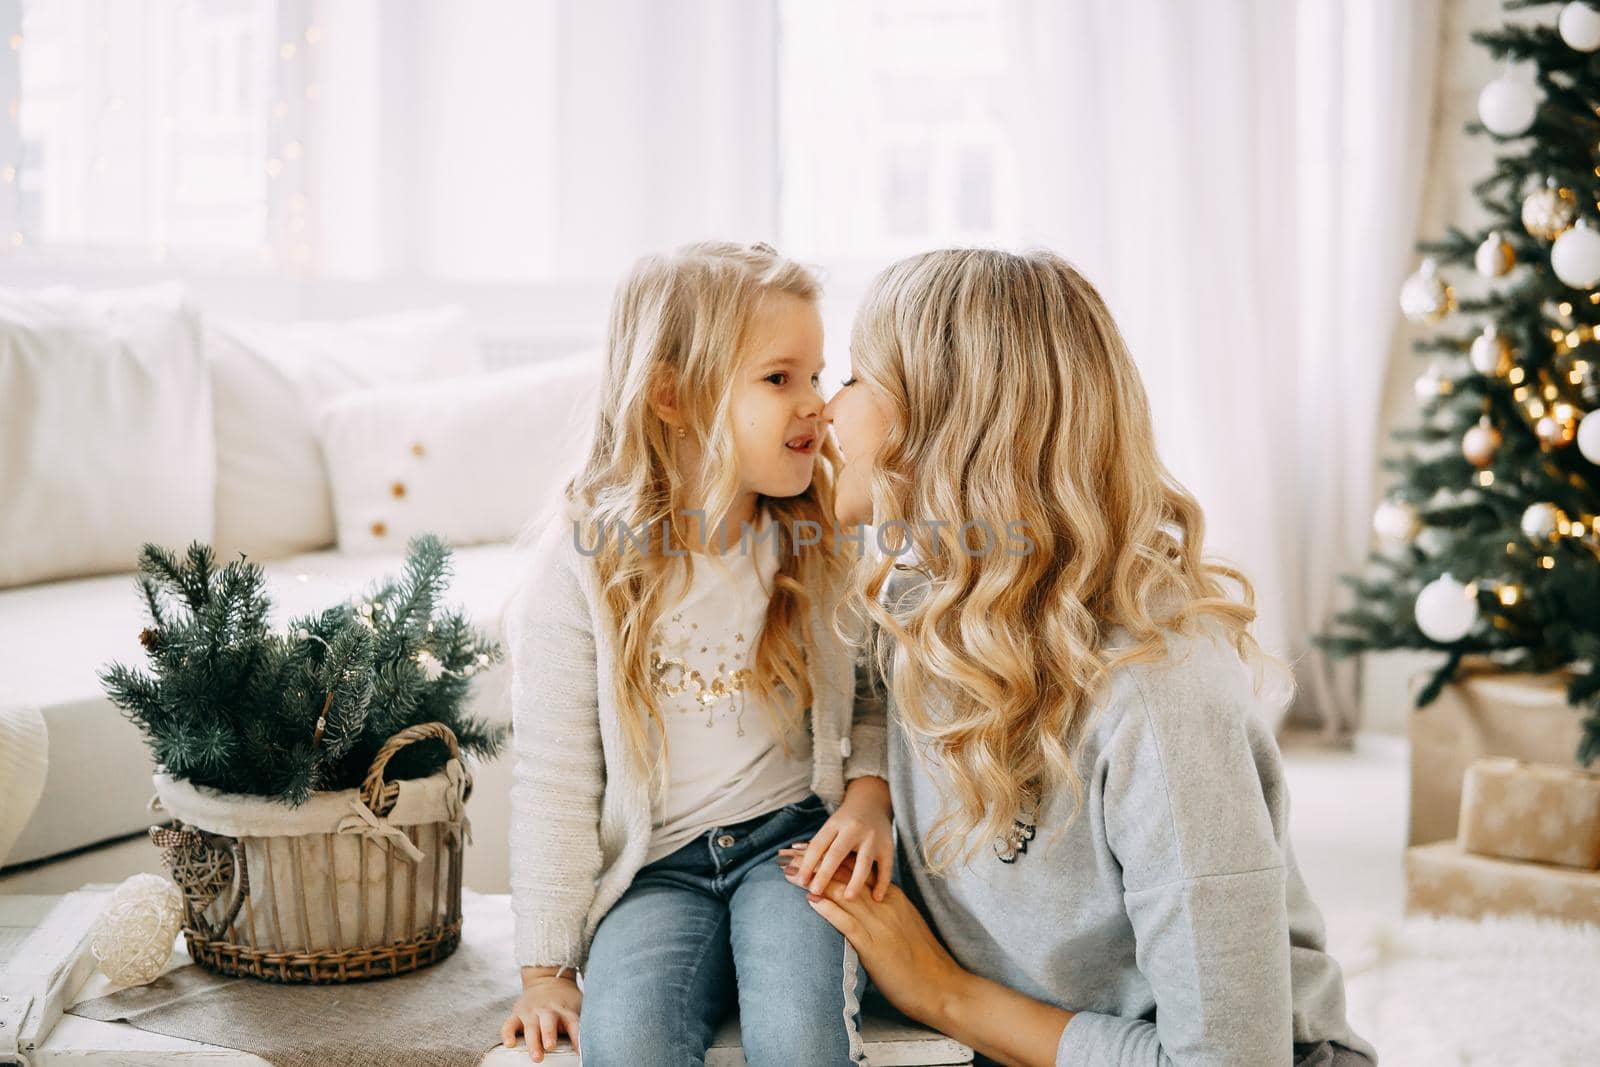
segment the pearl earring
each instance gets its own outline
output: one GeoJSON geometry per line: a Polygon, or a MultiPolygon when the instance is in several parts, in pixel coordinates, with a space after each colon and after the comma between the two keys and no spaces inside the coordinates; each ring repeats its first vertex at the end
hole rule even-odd
{"type": "Polygon", "coordinates": [[[678,427],[676,432],[678,437],[682,438],[687,436],[687,429],[683,427],[678,427]]]}

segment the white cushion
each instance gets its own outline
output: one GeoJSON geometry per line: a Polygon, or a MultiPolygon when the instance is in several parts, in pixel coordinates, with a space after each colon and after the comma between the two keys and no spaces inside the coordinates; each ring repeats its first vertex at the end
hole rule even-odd
{"type": "Polygon", "coordinates": [[[274,559],[330,546],[335,539],[330,492],[315,431],[317,410],[333,396],[382,384],[417,382],[483,371],[483,357],[470,332],[465,311],[457,306],[332,323],[305,322],[286,324],[234,321],[218,323],[207,331],[206,346],[213,373],[218,464],[215,547],[224,561],[244,552],[254,559],[274,559]]]}
{"type": "Polygon", "coordinates": [[[401,550],[409,537],[426,531],[457,545],[513,540],[582,465],[594,426],[601,366],[600,354],[591,352],[568,358],[465,379],[352,392],[328,404],[321,416],[322,443],[333,488],[339,549],[348,552],[383,552],[401,550]]]}
{"type": "Polygon", "coordinates": [[[211,425],[212,396],[201,345],[199,319],[177,284],[93,293],[62,287],[36,290],[0,289],[0,506],[0,588],[59,578],[131,570],[145,541],[181,547],[212,537],[216,456],[211,425]]]}

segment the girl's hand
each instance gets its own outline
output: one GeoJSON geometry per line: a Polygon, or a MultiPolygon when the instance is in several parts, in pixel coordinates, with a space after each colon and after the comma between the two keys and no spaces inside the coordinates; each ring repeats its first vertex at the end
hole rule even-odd
{"type": "Polygon", "coordinates": [[[582,993],[573,977],[555,977],[551,968],[524,968],[522,973],[523,991],[510,1016],[502,1026],[501,1039],[506,1048],[515,1048],[519,1032],[526,1035],[528,1053],[533,1062],[542,1062],[545,1052],[556,1049],[559,1033],[564,1029],[575,1051],[579,1048],[579,1021],[581,1009],[582,993]]]}
{"type": "MultiPolygon", "coordinates": [[[[969,975],[936,938],[924,918],[898,886],[889,885],[884,895],[871,897],[849,897],[841,878],[830,882],[822,894],[806,893],[809,904],[850,942],[875,985],[898,1010],[929,1026],[943,1021],[946,1007],[957,996],[969,975]]],[[[805,886],[797,865],[786,868],[787,878],[796,885],[805,886]]]]}
{"type": "Polygon", "coordinates": [[[800,884],[809,885],[812,892],[818,892],[831,881],[847,857],[855,856],[854,870],[844,891],[850,899],[857,897],[875,867],[877,872],[873,885],[873,897],[881,901],[890,884],[893,856],[891,805],[888,783],[877,776],[862,776],[848,782],[842,803],[811,839],[779,854],[783,859],[803,848],[803,855],[799,857],[800,884]]]}

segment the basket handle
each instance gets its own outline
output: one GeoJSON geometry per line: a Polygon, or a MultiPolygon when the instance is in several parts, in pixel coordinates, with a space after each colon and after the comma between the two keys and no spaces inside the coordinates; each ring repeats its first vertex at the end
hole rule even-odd
{"type": "Polygon", "coordinates": [[[382,746],[374,758],[361,787],[360,794],[362,801],[373,811],[380,814],[379,809],[385,784],[384,776],[388,762],[397,752],[413,742],[432,739],[444,742],[448,749],[450,759],[460,761],[461,755],[458,741],[452,730],[440,721],[411,725],[391,736],[382,746]]]}

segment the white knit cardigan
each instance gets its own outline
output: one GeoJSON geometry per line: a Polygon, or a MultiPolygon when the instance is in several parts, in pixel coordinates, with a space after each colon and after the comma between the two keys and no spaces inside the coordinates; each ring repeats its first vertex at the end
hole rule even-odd
{"type": "MultiPolygon", "coordinates": [[[[510,801],[510,886],[515,925],[515,954],[519,966],[583,965],[596,927],[642,867],[651,836],[651,804],[646,780],[635,771],[621,727],[613,679],[618,675],[607,628],[601,624],[598,579],[591,561],[580,552],[570,517],[551,519],[528,557],[522,581],[508,602],[503,626],[510,663],[515,766],[510,801]]],[[[882,692],[866,683],[863,663],[832,631],[831,606],[818,596],[810,611],[812,683],[813,790],[833,811],[842,799],[846,781],[868,775],[886,777],[886,733],[882,692]]]]}

